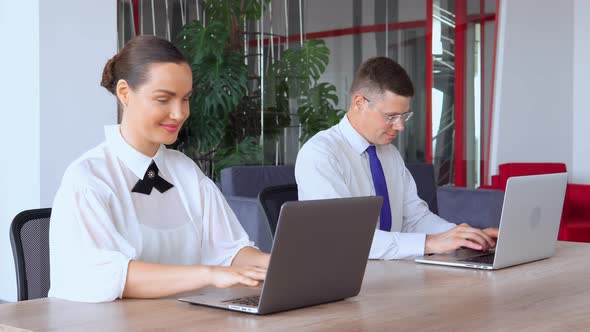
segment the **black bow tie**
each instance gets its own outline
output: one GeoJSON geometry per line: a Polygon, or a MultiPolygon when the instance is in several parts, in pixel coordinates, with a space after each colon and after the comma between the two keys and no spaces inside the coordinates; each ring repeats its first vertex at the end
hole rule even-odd
{"type": "Polygon", "coordinates": [[[145,173],[144,178],[139,180],[131,191],[148,195],[152,192],[152,188],[156,188],[161,194],[173,187],[173,185],[158,175],[159,170],[157,166],[153,160],[145,173]]]}

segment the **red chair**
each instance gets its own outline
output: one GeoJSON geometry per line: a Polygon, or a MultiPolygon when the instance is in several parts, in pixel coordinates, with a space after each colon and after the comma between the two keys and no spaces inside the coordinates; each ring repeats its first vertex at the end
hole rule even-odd
{"type": "Polygon", "coordinates": [[[506,163],[499,165],[499,186],[504,190],[505,190],[508,179],[513,176],[535,175],[542,174],[561,173],[567,171],[565,163],[506,163]]]}
{"type": "Polygon", "coordinates": [[[574,184],[567,184],[566,195],[558,239],[561,240],[579,242],[590,242],[590,185],[574,184]]]}
{"type": "MultiPolygon", "coordinates": [[[[572,184],[568,184],[567,187],[560,227],[558,235],[558,240],[580,242],[590,242],[590,185],[572,184]]],[[[519,176],[567,172],[566,164],[560,163],[507,163],[499,165],[499,174],[492,176],[492,184],[488,186],[481,186],[480,189],[496,189],[505,191],[507,180],[513,176],[519,176]]]]}
{"type": "Polygon", "coordinates": [[[491,176],[491,185],[483,186],[479,187],[482,189],[495,189],[505,191],[506,186],[508,179],[513,176],[519,176],[532,175],[556,173],[566,172],[567,170],[565,163],[530,163],[516,162],[514,163],[506,163],[499,165],[499,174],[491,176]]]}

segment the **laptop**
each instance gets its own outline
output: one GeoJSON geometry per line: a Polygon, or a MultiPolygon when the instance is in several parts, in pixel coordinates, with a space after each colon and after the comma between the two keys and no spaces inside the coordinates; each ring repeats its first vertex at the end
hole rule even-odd
{"type": "Polygon", "coordinates": [[[261,315],[335,301],[356,296],[360,290],[383,198],[378,196],[364,197],[286,202],[281,208],[270,259],[265,280],[261,288],[242,287],[226,289],[216,289],[192,296],[178,298],[179,301],[261,315]]]}
{"type": "Polygon", "coordinates": [[[429,255],[415,259],[416,262],[422,263],[492,270],[499,269],[551,257],[554,253],[564,200],[567,181],[567,173],[550,174],[512,177],[508,179],[505,193],[496,248],[490,251],[479,251],[468,249],[460,249],[450,254],[429,255]]]}

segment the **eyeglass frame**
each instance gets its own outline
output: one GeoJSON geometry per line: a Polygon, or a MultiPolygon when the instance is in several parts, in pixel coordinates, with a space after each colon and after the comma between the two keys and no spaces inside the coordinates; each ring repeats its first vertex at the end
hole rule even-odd
{"type": "MultiPolygon", "coordinates": [[[[411,119],[414,113],[413,111],[409,111],[401,114],[388,115],[378,111],[385,119],[386,123],[389,125],[391,125],[399,123],[400,119],[404,118],[403,119],[404,124],[405,123],[411,119]]],[[[363,95],[363,99],[370,103],[371,101],[363,95]]]]}

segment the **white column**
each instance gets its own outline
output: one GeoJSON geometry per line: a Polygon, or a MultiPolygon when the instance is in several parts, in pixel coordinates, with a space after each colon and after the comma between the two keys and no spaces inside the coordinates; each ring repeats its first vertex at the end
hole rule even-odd
{"type": "Polygon", "coordinates": [[[590,22],[587,17],[590,17],[590,2],[583,0],[575,0],[574,9],[574,64],[573,75],[574,79],[573,88],[573,152],[572,183],[590,184],[590,130],[588,130],[590,122],[590,105],[588,95],[590,88],[590,61],[587,60],[590,53],[590,41],[588,38],[588,31],[590,31],[590,22]]]}
{"type": "Polygon", "coordinates": [[[494,89],[494,103],[490,160],[490,174],[497,174],[497,165],[508,162],[562,162],[567,164],[568,170],[572,170],[573,86],[573,31],[574,1],[532,0],[506,1],[501,0],[498,16],[498,32],[494,89]]]}
{"type": "Polygon", "coordinates": [[[103,141],[102,127],[116,122],[116,101],[100,85],[102,69],[107,59],[116,52],[117,31],[116,20],[116,1],[37,0],[23,1],[0,0],[0,29],[4,37],[0,54],[0,110],[4,124],[0,134],[0,141],[3,145],[0,174],[0,251],[0,299],[11,301],[16,300],[16,285],[13,260],[8,234],[10,222],[15,215],[22,210],[44,207],[50,207],[66,166],[85,151],[103,141]]]}

